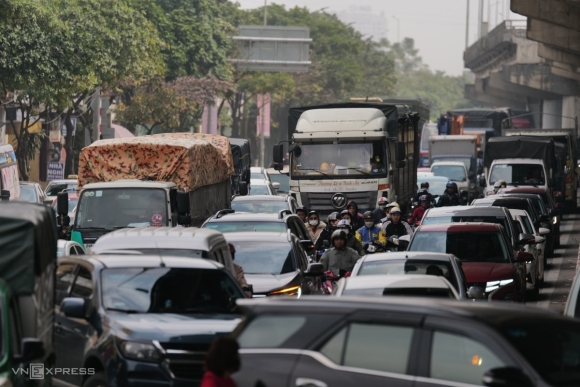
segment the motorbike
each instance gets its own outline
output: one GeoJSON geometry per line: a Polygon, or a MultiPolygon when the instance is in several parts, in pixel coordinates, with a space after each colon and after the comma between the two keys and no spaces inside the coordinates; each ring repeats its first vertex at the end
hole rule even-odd
{"type": "Polygon", "coordinates": [[[367,242],[363,243],[363,248],[366,254],[372,254],[383,251],[382,250],[382,246],[379,241],[375,241],[371,242],[367,242]]]}
{"type": "Polygon", "coordinates": [[[329,241],[325,240],[322,243],[322,248],[315,252],[314,257],[313,255],[314,262],[319,262],[322,256],[330,247],[329,241]]]}
{"type": "Polygon", "coordinates": [[[350,277],[351,273],[341,269],[342,270],[329,270],[324,272],[323,281],[323,294],[331,295],[336,287],[336,283],[342,278],[350,277]]]}
{"type": "Polygon", "coordinates": [[[407,242],[399,240],[399,236],[397,235],[391,235],[387,240],[387,245],[385,249],[385,252],[391,252],[406,251],[407,247],[407,242]]]}

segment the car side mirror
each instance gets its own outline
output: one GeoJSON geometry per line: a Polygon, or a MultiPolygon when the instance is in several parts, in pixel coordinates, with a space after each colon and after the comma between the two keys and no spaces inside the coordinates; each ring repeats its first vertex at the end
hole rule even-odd
{"type": "Polygon", "coordinates": [[[249,192],[248,182],[242,181],[238,183],[239,196],[247,196],[249,192]]]}
{"type": "Polygon", "coordinates": [[[535,242],[536,244],[540,244],[545,242],[545,238],[541,236],[535,236],[535,242]]]}
{"type": "Polygon", "coordinates": [[[314,245],[312,241],[313,240],[301,240],[300,243],[303,248],[308,252],[312,251],[314,249],[314,245]]]}
{"type": "Polygon", "coordinates": [[[409,235],[404,235],[398,238],[400,244],[400,242],[410,243],[411,236],[409,235]]]}
{"type": "Polygon", "coordinates": [[[1,190],[0,193],[0,201],[9,201],[10,199],[10,191],[8,190],[1,190]]]}
{"type": "Polygon", "coordinates": [[[68,204],[69,200],[68,197],[68,193],[63,192],[59,192],[57,195],[57,214],[65,216],[68,215],[68,204]]]}
{"type": "Polygon", "coordinates": [[[283,148],[283,144],[278,144],[273,146],[273,160],[275,164],[283,164],[283,155],[284,157],[283,148]]]}
{"type": "Polygon", "coordinates": [[[534,260],[534,258],[533,254],[526,252],[522,251],[518,251],[516,255],[516,261],[519,262],[523,263],[526,262],[530,262],[534,260]]]}
{"type": "Polygon", "coordinates": [[[45,352],[44,343],[40,339],[34,338],[22,338],[21,344],[20,355],[13,358],[18,363],[27,363],[34,360],[44,358],[45,352]]]}
{"type": "Polygon", "coordinates": [[[531,234],[520,234],[518,240],[518,245],[522,245],[531,244],[535,243],[535,236],[531,234]]]}
{"type": "Polygon", "coordinates": [[[547,235],[550,234],[550,230],[547,228],[540,227],[538,231],[541,236],[547,235]]]}
{"type": "Polygon", "coordinates": [[[487,186],[486,181],[487,180],[483,177],[479,179],[479,186],[483,188],[485,188],[487,186]]]}
{"type": "Polygon", "coordinates": [[[86,318],[86,303],[85,299],[76,297],[68,297],[63,299],[60,307],[60,311],[67,317],[82,319],[86,318]]]}
{"type": "Polygon", "coordinates": [[[273,185],[274,189],[278,190],[280,187],[281,186],[279,182],[272,182],[272,187],[273,185]]]}
{"type": "Polygon", "coordinates": [[[476,299],[485,299],[485,291],[483,288],[479,287],[471,286],[467,291],[467,295],[469,298],[476,299]]]}
{"type": "Polygon", "coordinates": [[[482,385],[489,387],[532,387],[533,385],[528,376],[520,369],[513,367],[507,367],[503,368],[497,368],[489,370],[485,373],[482,379],[482,385]]]}
{"type": "Polygon", "coordinates": [[[187,225],[191,224],[190,205],[190,197],[188,192],[178,191],[176,196],[178,217],[177,223],[180,225],[187,225]]]}
{"type": "Polygon", "coordinates": [[[303,275],[312,277],[321,276],[324,272],[324,268],[322,264],[320,263],[310,263],[308,267],[307,271],[305,271],[303,275]]]}

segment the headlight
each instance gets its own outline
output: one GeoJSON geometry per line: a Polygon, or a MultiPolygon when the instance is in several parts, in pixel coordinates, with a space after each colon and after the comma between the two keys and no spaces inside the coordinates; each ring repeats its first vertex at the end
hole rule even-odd
{"type": "Polygon", "coordinates": [[[474,190],[476,187],[475,183],[470,183],[469,185],[469,189],[474,190]]]}
{"type": "Polygon", "coordinates": [[[135,342],[131,341],[118,340],[118,346],[123,356],[129,359],[138,360],[148,362],[158,362],[162,359],[158,351],[152,343],[135,342]]]}
{"type": "Polygon", "coordinates": [[[558,218],[555,216],[552,218],[553,224],[556,224],[558,222],[558,218]]]}
{"type": "Polygon", "coordinates": [[[301,287],[299,286],[291,286],[293,287],[284,288],[279,290],[273,291],[268,294],[270,296],[280,295],[291,296],[296,296],[300,297],[301,293],[301,287]]]}
{"type": "Polygon", "coordinates": [[[505,279],[507,280],[495,281],[487,282],[485,292],[488,293],[493,291],[499,288],[499,287],[507,285],[513,282],[513,279],[505,279]]]}

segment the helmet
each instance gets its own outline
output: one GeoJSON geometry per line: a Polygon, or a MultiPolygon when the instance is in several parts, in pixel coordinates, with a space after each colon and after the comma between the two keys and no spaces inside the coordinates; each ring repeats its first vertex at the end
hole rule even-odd
{"type": "Polygon", "coordinates": [[[319,218],[320,218],[318,212],[314,210],[313,210],[308,213],[308,217],[309,217],[313,215],[315,215],[319,218]]]}
{"type": "Polygon", "coordinates": [[[452,183],[451,181],[446,184],[446,188],[455,188],[453,189],[457,190],[457,184],[453,182],[452,183]]]}
{"type": "Polygon", "coordinates": [[[501,183],[502,182],[498,181],[494,184],[494,188],[497,189],[501,188],[501,183]]]}
{"type": "Polygon", "coordinates": [[[389,203],[387,198],[383,197],[381,197],[378,202],[379,205],[387,205],[389,203]]]}
{"type": "Polygon", "coordinates": [[[363,219],[374,219],[374,215],[373,212],[369,211],[366,211],[363,216],[363,219]]]}
{"type": "Polygon", "coordinates": [[[338,220],[338,216],[339,216],[338,212],[334,212],[332,213],[328,216],[328,220],[331,221],[333,221],[338,220]]]}
{"type": "Polygon", "coordinates": [[[326,171],[330,169],[330,165],[328,163],[324,162],[320,165],[320,168],[318,168],[322,171],[326,171]]]}
{"type": "Polygon", "coordinates": [[[397,202],[393,202],[389,204],[388,203],[387,208],[398,207],[399,207],[398,203],[397,202]]]}
{"type": "Polygon", "coordinates": [[[341,219],[344,215],[348,215],[352,221],[352,215],[349,211],[345,209],[346,210],[341,211],[340,215],[341,219]]]}
{"type": "Polygon", "coordinates": [[[299,206],[298,208],[297,206],[296,212],[301,211],[306,212],[304,213],[308,213],[307,208],[306,206],[299,206]]]}
{"type": "Polygon", "coordinates": [[[429,199],[427,195],[422,195],[419,197],[419,201],[429,201],[429,199]]]}
{"type": "Polygon", "coordinates": [[[336,227],[340,229],[341,228],[346,228],[350,229],[350,222],[344,219],[339,221],[336,227]]]}
{"type": "Polygon", "coordinates": [[[390,214],[401,213],[401,211],[399,207],[395,207],[391,209],[390,214]]]}
{"type": "Polygon", "coordinates": [[[424,182],[422,183],[421,184],[421,188],[424,188],[429,189],[429,184],[428,182],[424,182]]]}
{"type": "Polygon", "coordinates": [[[345,232],[341,230],[335,230],[331,236],[331,242],[333,243],[335,239],[340,238],[344,240],[346,243],[347,237],[347,236],[345,232]]]}

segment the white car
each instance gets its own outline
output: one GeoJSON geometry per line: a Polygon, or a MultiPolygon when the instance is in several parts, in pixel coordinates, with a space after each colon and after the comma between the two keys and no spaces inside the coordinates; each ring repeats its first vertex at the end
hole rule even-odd
{"type": "Polygon", "coordinates": [[[276,186],[280,187],[280,183],[273,183],[268,180],[251,179],[250,184],[250,189],[249,195],[277,195],[276,186]]]}
{"type": "Polygon", "coordinates": [[[541,228],[537,229],[531,221],[529,215],[526,210],[509,209],[510,213],[515,221],[518,221],[521,228],[521,233],[535,235],[535,244],[527,244],[523,246],[525,252],[531,253],[534,257],[534,260],[526,263],[527,290],[532,292],[536,296],[539,292],[539,287],[543,284],[545,271],[544,262],[545,249],[546,243],[544,235],[550,234],[550,230],[546,228],[541,228]]]}
{"type": "Polygon", "coordinates": [[[58,193],[63,192],[76,192],[77,187],[78,183],[77,179],[63,179],[59,180],[54,180],[49,183],[46,188],[45,191],[46,196],[43,202],[48,205],[51,205],[56,198],[58,193]]]}
{"type": "Polygon", "coordinates": [[[427,177],[431,177],[436,175],[433,172],[419,171],[418,170],[417,175],[418,178],[423,177],[421,178],[427,177]]]}
{"type": "Polygon", "coordinates": [[[333,293],[334,296],[407,296],[430,297],[453,299],[459,300],[460,296],[448,280],[440,276],[432,275],[370,275],[366,276],[360,276],[343,278],[339,280],[333,293]]]}
{"type": "Polygon", "coordinates": [[[445,177],[449,180],[456,183],[458,188],[459,192],[463,190],[468,191],[469,187],[468,171],[464,163],[460,162],[436,162],[431,165],[431,171],[437,176],[441,176],[445,177]]]}
{"type": "Polygon", "coordinates": [[[86,253],[82,246],[78,243],[73,241],[68,241],[59,239],[57,243],[57,258],[64,257],[74,255],[85,255],[86,253]]]}

